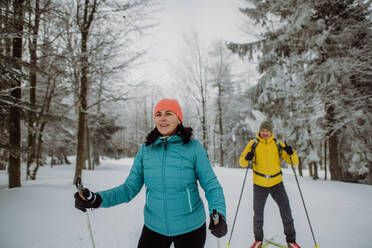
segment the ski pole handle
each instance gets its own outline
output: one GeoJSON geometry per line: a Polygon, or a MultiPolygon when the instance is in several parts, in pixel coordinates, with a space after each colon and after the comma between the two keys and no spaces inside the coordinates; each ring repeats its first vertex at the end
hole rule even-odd
{"type": "Polygon", "coordinates": [[[214,222],[214,225],[217,225],[219,222],[219,216],[216,210],[214,209],[212,214],[212,218],[214,222]]]}
{"type": "Polygon", "coordinates": [[[81,181],[81,177],[77,177],[76,179],[76,183],[75,184],[78,191],[83,191],[85,189],[82,184],[81,181]]]}
{"type": "Polygon", "coordinates": [[[76,184],[75,184],[78,191],[78,193],[80,197],[81,199],[82,197],[82,199],[87,201],[92,195],[92,194],[89,189],[85,188],[81,182],[81,178],[79,177],[77,177],[76,182],[76,184]]]}

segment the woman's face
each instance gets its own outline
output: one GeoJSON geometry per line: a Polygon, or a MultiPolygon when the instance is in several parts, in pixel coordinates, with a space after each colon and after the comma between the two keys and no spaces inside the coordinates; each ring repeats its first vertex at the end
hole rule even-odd
{"type": "Polygon", "coordinates": [[[163,136],[170,136],[174,134],[177,127],[180,122],[176,114],[168,110],[159,110],[155,115],[155,123],[158,130],[163,136]]]}
{"type": "Polygon", "coordinates": [[[263,128],[263,129],[259,131],[260,137],[263,139],[267,139],[271,137],[272,133],[270,130],[263,128]]]}

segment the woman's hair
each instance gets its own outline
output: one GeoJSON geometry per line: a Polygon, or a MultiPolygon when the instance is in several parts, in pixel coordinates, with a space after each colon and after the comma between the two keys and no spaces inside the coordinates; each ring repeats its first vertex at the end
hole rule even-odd
{"type": "MultiPolygon", "coordinates": [[[[182,138],[183,143],[186,144],[190,142],[193,133],[193,129],[190,127],[184,127],[182,124],[182,123],[177,126],[175,134],[176,135],[182,138]]],[[[155,128],[147,135],[145,143],[147,147],[148,146],[150,145],[154,142],[160,137],[162,136],[155,126],[155,128]]]]}

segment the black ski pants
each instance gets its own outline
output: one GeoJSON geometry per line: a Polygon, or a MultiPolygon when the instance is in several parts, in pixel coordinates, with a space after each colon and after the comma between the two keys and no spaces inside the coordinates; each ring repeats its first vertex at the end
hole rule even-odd
{"type": "Polygon", "coordinates": [[[138,248],[169,248],[173,242],[175,248],[203,248],[206,240],[206,224],[204,223],[201,227],[188,233],[180,235],[174,236],[165,236],[155,232],[151,230],[144,225],[140,239],[139,238],[138,248]]]}
{"type": "Polygon", "coordinates": [[[254,184],[253,191],[254,224],[253,222],[255,239],[258,241],[263,241],[263,232],[264,210],[265,204],[269,194],[270,194],[277,204],[279,208],[281,217],[283,224],[284,228],[284,232],[286,236],[286,241],[289,243],[295,242],[295,233],[294,222],[292,216],[288,198],[287,194],[284,187],[283,182],[271,187],[262,187],[254,184]]]}

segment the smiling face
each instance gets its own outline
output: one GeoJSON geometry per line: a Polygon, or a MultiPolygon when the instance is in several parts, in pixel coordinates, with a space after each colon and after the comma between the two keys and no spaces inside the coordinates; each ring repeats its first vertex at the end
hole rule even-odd
{"type": "Polygon", "coordinates": [[[174,134],[177,127],[180,122],[176,114],[168,110],[161,110],[155,113],[155,123],[158,130],[163,136],[170,136],[174,134]]]}
{"type": "Polygon", "coordinates": [[[265,128],[264,128],[260,130],[259,133],[260,137],[263,139],[267,139],[271,137],[272,133],[271,131],[265,128]]]}

